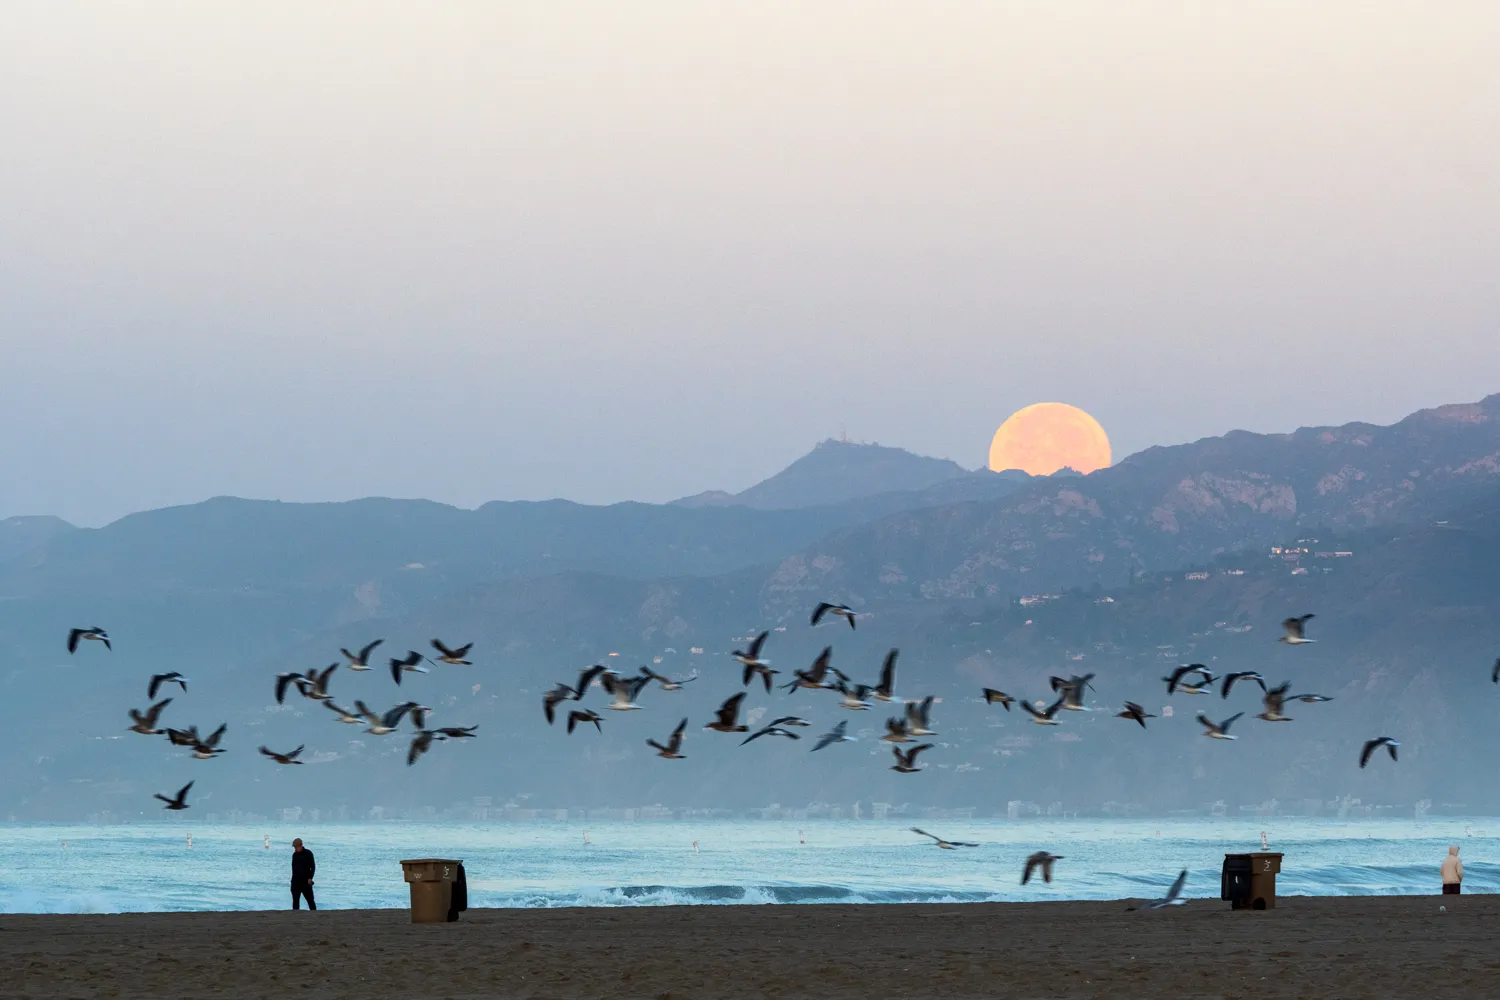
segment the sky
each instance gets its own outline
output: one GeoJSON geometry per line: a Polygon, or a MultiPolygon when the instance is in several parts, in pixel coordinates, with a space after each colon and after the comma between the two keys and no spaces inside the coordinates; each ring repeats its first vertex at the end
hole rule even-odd
{"type": "Polygon", "coordinates": [[[227,494],[294,501],[416,495],[470,507],[493,499],[664,500],[710,488],[741,490],[838,434],[983,466],[992,432],[1016,408],[1049,399],[1084,407],[1111,433],[1115,456],[1241,428],[1263,432],[1354,420],[1390,422],[1415,409],[1500,391],[1500,5],[1490,3],[1083,0],[1020,3],[736,2],[78,2],[11,0],[0,12],[0,516],[49,513],[94,526],[129,512],[227,494]]]}

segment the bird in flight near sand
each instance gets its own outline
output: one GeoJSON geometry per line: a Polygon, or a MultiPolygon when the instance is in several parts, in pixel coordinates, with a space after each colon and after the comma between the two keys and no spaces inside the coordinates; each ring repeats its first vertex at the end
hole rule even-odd
{"type": "Polygon", "coordinates": [[[1228,734],[1228,730],[1233,723],[1245,713],[1241,712],[1234,715],[1220,723],[1216,723],[1210,720],[1202,712],[1197,715],[1197,720],[1205,729],[1204,736],[1221,740],[1234,740],[1238,738],[1228,734]]]}
{"type": "Polygon", "coordinates": [[[178,791],[174,797],[168,797],[159,793],[155,794],[155,798],[166,803],[164,808],[170,810],[183,810],[189,808],[186,801],[187,794],[195,782],[190,781],[178,791]]]}
{"type": "Polygon", "coordinates": [[[68,653],[72,654],[76,652],[80,640],[89,640],[102,642],[106,648],[112,650],[111,642],[106,630],[96,626],[89,628],[74,628],[70,630],[67,642],[68,653]]]}
{"type": "Polygon", "coordinates": [[[1116,717],[1129,719],[1137,722],[1142,728],[1146,728],[1145,719],[1157,717],[1147,712],[1138,704],[1127,700],[1123,711],[1116,713],[1116,717]]]}
{"type": "Polygon", "coordinates": [[[456,648],[449,648],[439,639],[433,638],[431,644],[441,655],[436,658],[438,662],[456,665],[473,665],[466,657],[473,644],[472,642],[456,648]]]}
{"type": "Polygon", "coordinates": [[[922,752],[933,747],[932,743],[923,743],[904,751],[899,747],[891,747],[897,763],[889,769],[902,773],[914,773],[923,769],[916,767],[916,758],[922,752]]]}
{"type": "Polygon", "coordinates": [[[285,753],[277,753],[263,745],[259,747],[259,752],[278,763],[283,765],[302,764],[303,762],[297,759],[305,747],[301,744],[293,750],[285,753]]]}
{"type": "Polygon", "coordinates": [[[1024,700],[1020,702],[1022,709],[1032,716],[1032,722],[1041,725],[1061,725],[1055,718],[1057,713],[1064,705],[1066,694],[1044,710],[1039,710],[1029,702],[1024,700]]]}
{"type": "Polygon", "coordinates": [[[1017,700],[1013,697],[999,690],[985,687],[983,690],[983,696],[986,704],[1000,703],[1008,713],[1011,709],[1011,705],[1017,700]]]}
{"type": "Polygon", "coordinates": [[[145,712],[133,709],[129,710],[129,716],[134,724],[127,729],[129,731],[145,735],[160,735],[163,731],[157,728],[157,721],[163,709],[172,702],[172,698],[167,698],[150,706],[145,712]]]}
{"type": "Polygon", "coordinates": [[[1307,622],[1316,616],[1313,614],[1305,614],[1300,616],[1287,618],[1281,623],[1285,633],[1278,641],[1286,644],[1293,645],[1307,644],[1316,641],[1305,638],[1305,627],[1307,622]]]}
{"type": "Polygon", "coordinates": [[[1044,882],[1048,883],[1052,882],[1052,871],[1053,865],[1056,861],[1063,860],[1063,856],[1055,856],[1044,850],[1032,853],[1026,861],[1021,882],[1022,886],[1027,884],[1035,871],[1039,866],[1044,882]]]}
{"type": "Polygon", "coordinates": [[[341,648],[340,652],[346,657],[349,669],[356,671],[366,671],[372,669],[369,665],[369,659],[372,652],[383,643],[385,639],[377,639],[363,647],[358,653],[352,653],[346,648],[341,648]]]}
{"type": "Polygon", "coordinates": [[[1181,896],[1188,872],[1185,868],[1179,874],[1167,891],[1166,895],[1162,898],[1146,902],[1139,907],[1132,906],[1127,908],[1127,911],[1142,910],[1154,910],[1169,906],[1182,905],[1186,902],[1181,896]]]}
{"type": "Polygon", "coordinates": [[[679,753],[683,742],[685,729],[688,719],[684,717],[669,737],[665,746],[651,739],[646,739],[646,744],[657,751],[657,756],[667,759],[684,759],[685,755],[679,753]]]}
{"type": "Polygon", "coordinates": [[[941,849],[950,850],[962,847],[977,847],[981,845],[971,842],[949,841],[945,840],[922,829],[913,827],[910,831],[919,835],[930,838],[934,841],[936,846],[941,849]]]}
{"type": "Polygon", "coordinates": [[[1242,680],[1253,680],[1259,684],[1263,692],[1267,689],[1263,676],[1255,671],[1236,671],[1224,675],[1221,696],[1225,700],[1236,682],[1242,680]]]}
{"type": "Polygon", "coordinates": [[[1387,736],[1382,736],[1365,742],[1362,749],[1359,760],[1359,765],[1362,769],[1366,767],[1373,753],[1382,746],[1386,747],[1392,760],[1397,761],[1397,749],[1400,745],[1399,741],[1387,736]]]}
{"type": "Polygon", "coordinates": [[[817,626],[824,617],[829,614],[844,618],[853,630],[856,626],[855,620],[857,613],[846,605],[821,602],[815,609],[811,617],[811,626],[817,626]]]}
{"type": "Polygon", "coordinates": [[[746,696],[743,691],[733,695],[724,701],[716,713],[715,720],[704,726],[705,729],[727,733],[743,733],[748,731],[748,726],[738,722],[738,716],[741,704],[746,696]]]}
{"type": "Polygon", "coordinates": [[[179,672],[173,671],[167,673],[152,675],[148,685],[148,698],[154,699],[158,690],[163,684],[172,683],[178,684],[183,692],[187,692],[187,678],[179,672]]]}
{"type": "Polygon", "coordinates": [[[817,751],[835,743],[854,741],[855,737],[846,736],[847,720],[842,720],[831,731],[822,735],[812,750],[817,751]]]}

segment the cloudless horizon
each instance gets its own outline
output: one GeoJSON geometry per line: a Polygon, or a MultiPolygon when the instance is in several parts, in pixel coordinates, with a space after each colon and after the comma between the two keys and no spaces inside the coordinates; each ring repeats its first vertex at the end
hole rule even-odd
{"type": "Polygon", "coordinates": [[[1107,430],[1116,456],[1224,432],[1397,419],[1416,409],[1500,392],[1500,63],[1500,7],[1407,2],[1129,3],[697,3],[173,4],[141,0],[65,5],[22,0],[0,9],[0,322],[0,515],[53,514],[90,526],[139,510],[226,494],[297,501],[418,495],[471,508],[492,499],[648,500],[747,487],[839,433],[981,467],[998,424],[1021,406],[1054,399],[1087,409],[1107,430]]]}

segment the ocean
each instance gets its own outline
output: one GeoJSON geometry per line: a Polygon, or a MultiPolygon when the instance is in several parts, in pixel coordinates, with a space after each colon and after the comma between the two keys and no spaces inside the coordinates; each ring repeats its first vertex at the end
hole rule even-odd
{"type": "Polygon", "coordinates": [[[289,841],[300,835],[317,857],[316,894],[323,908],[390,908],[408,905],[399,860],[435,856],[464,861],[472,907],[628,906],[698,904],[897,903],[1141,898],[1159,896],[1182,868],[1190,870],[1185,896],[1217,898],[1223,854],[1261,850],[1261,831],[1285,857],[1277,888],[1280,895],[1424,894],[1438,891],[1438,868],[1451,843],[1463,847],[1466,892],[1496,892],[1500,885],[1500,819],[1342,820],[1240,818],[1191,820],[929,820],[914,824],[945,838],[978,842],[980,847],[945,851],[909,831],[912,821],[754,821],[455,824],[196,825],[190,821],[118,826],[0,825],[0,912],[113,912],[276,909],[289,906],[289,841]],[[1018,884],[1024,858],[1040,848],[1062,855],[1052,883],[1018,884]]]}

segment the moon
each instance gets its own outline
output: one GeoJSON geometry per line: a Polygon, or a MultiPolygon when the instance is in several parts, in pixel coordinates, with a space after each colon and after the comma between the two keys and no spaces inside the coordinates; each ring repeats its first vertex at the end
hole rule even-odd
{"type": "Polygon", "coordinates": [[[1112,454],[1108,437],[1099,422],[1084,410],[1068,404],[1056,402],[1043,402],[1028,406],[1012,414],[994,434],[989,451],[989,468],[995,472],[1018,469],[1033,475],[1049,475],[1067,467],[1083,475],[1111,465],[1112,454]]]}

